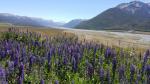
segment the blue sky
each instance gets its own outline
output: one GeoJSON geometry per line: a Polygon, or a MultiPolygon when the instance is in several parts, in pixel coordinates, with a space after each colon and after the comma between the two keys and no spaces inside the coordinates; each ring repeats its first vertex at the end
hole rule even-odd
{"type": "MultiPolygon", "coordinates": [[[[79,18],[84,19],[88,19],[93,17],[97,15],[103,11],[109,8],[111,8],[121,3],[129,2],[135,0],[1,0],[0,7],[0,13],[10,13],[25,16],[38,17],[46,19],[50,19],[56,21],[64,21],[66,22],[73,19],[77,19],[79,18]]],[[[150,2],[150,0],[140,0],[147,3],[148,2],[150,2]]]]}

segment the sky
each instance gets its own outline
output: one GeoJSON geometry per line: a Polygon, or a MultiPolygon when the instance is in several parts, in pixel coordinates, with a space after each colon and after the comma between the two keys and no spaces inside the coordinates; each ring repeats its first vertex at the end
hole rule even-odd
{"type": "MultiPolygon", "coordinates": [[[[117,5],[121,3],[127,3],[125,2],[135,1],[133,0],[1,0],[0,5],[0,13],[9,13],[23,16],[36,17],[45,19],[50,20],[65,22],[67,22],[73,19],[89,19],[99,14],[105,10],[109,8],[115,7],[117,5]]],[[[150,3],[150,0],[139,0],[148,3],[150,3]]]]}

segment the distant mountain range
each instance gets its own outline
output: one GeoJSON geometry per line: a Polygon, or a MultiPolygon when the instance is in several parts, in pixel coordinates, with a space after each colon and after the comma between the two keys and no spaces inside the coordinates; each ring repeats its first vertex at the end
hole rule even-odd
{"type": "Polygon", "coordinates": [[[20,16],[6,13],[0,13],[0,23],[8,23],[13,25],[28,26],[36,26],[41,27],[39,26],[44,27],[59,27],[64,25],[66,23],[59,22],[55,22],[51,20],[45,20],[40,18],[36,18],[24,16],[20,16]]]}
{"type": "Polygon", "coordinates": [[[81,23],[82,22],[87,20],[79,19],[75,19],[73,20],[72,20],[69,22],[63,25],[63,27],[72,28],[73,28],[81,23]]]}
{"type": "Polygon", "coordinates": [[[100,30],[104,29],[105,30],[127,30],[127,31],[131,30],[146,31],[150,31],[150,3],[145,3],[138,1],[131,1],[133,2],[119,4],[119,5],[113,8],[111,8],[92,18],[88,20],[78,19],[71,20],[71,21],[67,23],[61,22],[55,22],[51,20],[45,20],[40,18],[36,18],[24,16],[20,16],[12,14],[4,13],[0,13],[0,23],[5,23],[15,25],[25,26],[50,27],[65,27],[70,28],[85,29],[100,30]]]}
{"type": "Polygon", "coordinates": [[[145,3],[138,1],[134,1],[129,3],[124,3],[120,4],[117,6],[113,8],[111,8],[105,11],[93,18],[89,20],[81,22],[80,24],[76,26],[76,28],[83,29],[93,29],[98,30],[102,29],[121,30],[133,30],[146,31],[150,31],[150,5],[149,3],[145,3]]]}
{"type": "Polygon", "coordinates": [[[51,20],[46,20],[39,18],[29,17],[25,16],[21,16],[7,13],[0,13],[0,23],[4,23],[9,24],[23,26],[29,26],[44,27],[63,27],[72,28],[78,25],[79,24],[83,21],[85,20],[79,19],[71,20],[71,21],[67,23],[61,22],[55,22],[51,20]]]}

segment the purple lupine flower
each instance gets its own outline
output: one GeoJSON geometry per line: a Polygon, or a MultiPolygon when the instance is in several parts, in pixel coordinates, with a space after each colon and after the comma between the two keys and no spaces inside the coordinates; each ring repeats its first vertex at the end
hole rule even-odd
{"type": "Polygon", "coordinates": [[[58,49],[58,56],[60,56],[62,52],[61,51],[60,46],[58,49]]]}
{"type": "Polygon", "coordinates": [[[1,66],[0,69],[0,75],[1,79],[4,78],[5,78],[5,71],[1,66]]]}
{"type": "Polygon", "coordinates": [[[130,82],[133,81],[134,76],[135,72],[135,65],[131,64],[130,69],[130,82]]]}
{"type": "Polygon", "coordinates": [[[50,71],[51,66],[51,62],[50,64],[52,53],[52,48],[48,53],[48,71],[50,71]]]}
{"type": "Polygon", "coordinates": [[[39,42],[38,41],[34,41],[34,46],[39,46],[39,42]]]}
{"type": "Polygon", "coordinates": [[[119,67],[119,80],[122,80],[124,78],[125,68],[123,65],[119,67]]]}
{"type": "Polygon", "coordinates": [[[110,75],[110,71],[108,69],[106,75],[107,84],[110,84],[111,82],[110,75]]]}
{"type": "Polygon", "coordinates": [[[10,54],[10,50],[8,49],[5,50],[6,55],[9,55],[10,54]]]}
{"type": "Polygon", "coordinates": [[[115,56],[112,60],[112,76],[113,74],[112,79],[112,83],[114,83],[115,75],[116,70],[117,66],[117,60],[115,56]]]}
{"type": "Polygon", "coordinates": [[[87,74],[91,79],[92,77],[94,72],[93,65],[90,63],[88,63],[87,68],[87,74]]]}
{"type": "Polygon", "coordinates": [[[55,80],[54,84],[59,84],[59,81],[57,80],[55,80]]]}
{"type": "Polygon", "coordinates": [[[48,53],[48,64],[49,64],[51,59],[52,53],[52,48],[48,53]]]}
{"type": "Polygon", "coordinates": [[[64,57],[63,60],[63,64],[66,65],[67,63],[67,57],[64,57]]]}
{"type": "Polygon", "coordinates": [[[150,82],[150,65],[147,65],[145,70],[147,75],[147,83],[149,84],[150,82]]]}
{"type": "Polygon", "coordinates": [[[81,53],[77,53],[78,58],[79,62],[82,58],[82,57],[81,53]]]}
{"type": "Polygon", "coordinates": [[[0,83],[3,84],[7,84],[6,79],[6,75],[5,68],[4,70],[1,66],[0,69],[0,83]]]}
{"type": "Polygon", "coordinates": [[[74,53],[74,57],[76,61],[76,64],[78,64],[80,60],[79,61],[79,56],[81,56],[77,53],[74,53]]]}
{"type": "Polygon", "coordinates": [[[14,55],[14,51],[12,50],[10,54],[10,59],[12,62],[15,58],[14,55]]]}
{"type": "Polygon", "coordinates": [[[144,62],[147,62],[147,59],[150,54],[150,51],[148,49],[144,54],[144,62]]]}
{"type": "Polygon", "coordinates": [[[72,69],[75,73],[77,70],[77,62],[75,58],[73,56],[72,61],[72,69]]]}
{"type": "Polygon", "coordinates": [[[100,55],[99,58],[100,65],[104,64],[103,63],[103,59],[100,55]]]}
{"type": "Polygon", "coordinates": [[[14,62],[8,61],[8,67],[9,73],[12,73],[14,70],[14,62]]]}
{"type": "Polygon", "coordinates": [[[40,82],[40,84],[44,84],[44,80],[42,79],[40,82]]]}
{"type": "Polygon", "coordinates": [[[104,54],[105,58],[109,58],[111,55],[111,49],[109,48],[107,48],[105,52],[105,56],[104,54]]]}
{"type": "Polygon", "coordinates": [[[24,67],[23,63],[21,63],[19,69],[19,77],[23,79],[24,81],[24,67]]]}
{"type": "Polygon", "coordinates": [[[14,65],[15,67],[18,66],[19,62],[19,58],[20,57],[16,56],[14,61],[14,65]]]}
{"type": "Polygon", "coordinates": [[[23,78],[19,77],[18,80],[18,84],[23,84],[23,78]]]}
{"type": "Polygon", "coordinates": [[[68,47],[68,53],[71,54],[72,52],[72,51],[71,47],[68,47]]]}
{"type": "Polygon", "coordinates": [[[113,72],[115,72],[117,65],[117,60],[115,56],[112,61],[112,68],[113,72]]]}
{"type": "Polygon", "coordinates": [[[104,69],[102,68],[100,68],[99,75],[101,83],[103,83],[104,79],[104,69]]]}
{"type": "Polygon", "coordinates": [[[25,56],[26,58],[26,49],[24,47],[22,50],[22,62],[25,63],[26,61],[25,56]]]}
{"type": "Polygon", "coordinates": [[[34,61],[34,56],[32,54],[29,59],[29,68],[31,69],[32,66],[34,61]]]}
{"type": "Polygon", "coordinates": [[[141,75],[139,74],[137,74],[136,84],[139,84],[139,81],[141,81],[141,75]]]}
{"type": "Polygon", "coordinates": [[[48,69],[47,67],[48,72],[50,72],[51,66],[50,62],[49,64],[48,62],[48,69]]]}
{"type": "Polygon", "coordinates": [[[94,49],[92,62],[93,68],[95,68],[95,63],[96,55],[97,47],[94,48],[94,49]]]}
{"type": "Polygon", "coordinates": [[[41,57],[40,62],[41,65],[44,65],[45,61],[45,57],[41,57]]]}
{"type": "Polygon", "coordinates": [[[1,58],[5,58],[6,56],[6,52],[5,51],[1,51],[0,54],[1,58]]]}
{"type": "Polygon", "coordinates": [[[120,51],[120,57],[123,58],[124,57],[124,53],[122,48],[120,51]]]}
{"type": "Polygon", "coordinates": [[[149,77],[150,75],[150,65],[147,65],[146,68],[146,72],[149,77]]]}
{"type": "Polygon", "coordinates": [[[96,45],[94,49],[93,56],[95,57],[97,49],[96,45]]]}
{"type": "Polygon", "coordinates": [[[20,44],[17,44],[16,51],[17,49],[17,53],[20,49],[20,44]]]}
{"type": "Polygon", "coordinates": [[[144,54],[144,58],[142,66],[142,70],[141,73],[143,74],[145,67],[145,66],[147,62],[149,54],[150,56],[150,51],[148,49],[144,54]]]}

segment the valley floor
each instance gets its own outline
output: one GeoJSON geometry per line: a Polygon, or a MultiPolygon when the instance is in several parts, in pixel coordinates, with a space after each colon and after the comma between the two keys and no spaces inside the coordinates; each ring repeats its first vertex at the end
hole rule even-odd
{"type": "MultiPolygon", "coordinates": [[[[137,32],[133,33],[125,32],[119,32],[119,31],[117,32],[96,30],[88,30],[78,29],[62,28],[56,28],[58,29],[52,28],[42,28],[38,27],[40,28],[31,27],[19,27],[17,28],[22,28],[22,30],[24,29],[26,30],[27,28],[31,31],[35,31],[43,34],[50,35],[57,35],[59,33],[63,32],[72,33],[78,36],[80,40],[84,40],[84,39],[88,41],[93,41],[98,43],[102,43],[109,46],[113,46],[126,47],[130,47],[134,48],[145,49],[143,50],[150,48],[150,32],[137,32]]],[[[8,26],[0,26],[0,31],[4,31],[7,30],[8,26]]]]}
{"type": "Polygon", "coordinates": [[[139,48],[137,47],[142,48],[150,48],[150,32],[138,32],[134,33],[124,32],[119,32],[103,31],[88,30],[76,29],[66,29],[63,31],[67,32],[71,32],[77,35],[79,35],[77,36],[81,39],[86,38],[84,39],[98,42],[101,42],[107,45],[112,45],[124,47],[134,47],[139,48]]]}

